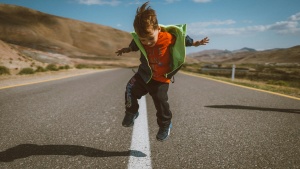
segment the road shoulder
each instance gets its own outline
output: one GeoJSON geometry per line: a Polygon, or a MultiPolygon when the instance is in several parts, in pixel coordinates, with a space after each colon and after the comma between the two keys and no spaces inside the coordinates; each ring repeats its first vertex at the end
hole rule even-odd
{"type": "Polygon", "coordinates": [[[68,69],[70,70],[66,70],[56,71],[57,72],[52,71],[40,73],[38,73],[30,75],[10,75],[0,76],[0,89],[8,88],[18,86],[29,84],[38,83],[45,81],[49,81],[59,79],[86,74],[93,73],[105,70],[106,69],[68,69]]]}

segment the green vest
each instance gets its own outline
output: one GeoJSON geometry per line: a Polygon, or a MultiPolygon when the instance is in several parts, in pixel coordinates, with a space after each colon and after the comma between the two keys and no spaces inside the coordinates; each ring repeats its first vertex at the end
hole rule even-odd
{"type": "MultiPolygon", "coordinates": [[[[169,26],[160,25],[162,33],[163,32],[168,32],[176,36],[176,40],[175,44],[171,47],[171,52],[170,50],[171,56],[171,71],[166,74],[165,73],[165,77],[170,78],[176,73],[185,61],[186,52],[185,49],[185,44],[186,28],[186,24],[181,24],[183,25],[167,25],[169,26]]],[[[147,54],[144,48],[139,39],[138,35],[134,32],[131,33],[136,44],[143,55],[147,61],[148,66],[151,71],[151,78],[152,76],[152,71],[148,61],[147,54]]],[[[150,78],[147,83],[152,79],[150,78]]]]}

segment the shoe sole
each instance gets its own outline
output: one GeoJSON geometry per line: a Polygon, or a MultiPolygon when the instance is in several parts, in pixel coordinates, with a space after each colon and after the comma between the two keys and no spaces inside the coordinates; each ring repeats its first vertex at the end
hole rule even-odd
{"type": "Polygon", "coordinates": [[[169,138],[169,134],[165,139],[162,139],[156,138],[158,142],[159,141],[162,142],[167,140],[169,138]]]}

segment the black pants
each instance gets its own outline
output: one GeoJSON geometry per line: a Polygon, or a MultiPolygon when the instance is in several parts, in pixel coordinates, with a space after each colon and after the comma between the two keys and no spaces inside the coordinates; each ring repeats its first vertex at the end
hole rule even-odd
{"type": "Polygon", "coordinates": [[[168,127],[170,124],[172,116],[172,114],[169,108],[168,97],[167,93],[169,88],[169,84],[168,83],[164,83],[153,80],[146,84],[137,72],[129,81],[127,84],[126,88],[125,97],[125,101],[126,113],[130,113],[134,114],[137,113],[139,108],[138,101],[141,97],[149,93],[153,100],[157,111],[156,115],[157,117],[157,122],[159,126],[160,127],[168,127]]]}

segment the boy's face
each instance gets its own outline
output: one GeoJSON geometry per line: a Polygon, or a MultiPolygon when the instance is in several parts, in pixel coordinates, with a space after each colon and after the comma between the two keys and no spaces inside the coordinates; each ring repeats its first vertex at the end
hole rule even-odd
{"type": "Polygon", "coordinates": [[[148,28],[148,30],[146,30],[150,33],[145,36],[146,37],[140,37],[139,35],[139,38],[142,44],[149,47],[153,47],[156,43],[158,39],[158,35],[161,29],[160,28],[159,26],[158,29],[148,28]]]}

